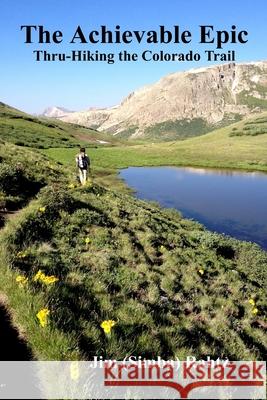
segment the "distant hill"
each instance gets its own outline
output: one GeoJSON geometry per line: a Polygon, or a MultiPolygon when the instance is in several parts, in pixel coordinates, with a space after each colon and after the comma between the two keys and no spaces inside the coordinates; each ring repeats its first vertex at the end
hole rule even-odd
{"type": "Polygon", "coordinates": [[[108,144],[116,142],[116,139],[110,136],[92,129],[75,124],[66,123],[61,120],[36,117],[17,110],[3,103],[0,103],[0,139],[17,145],[36,148],[75,147],[81,144],[87,145],[90,144],[108,144]]]}
{"type": "Polygon", "coordinates": [[[65,121],[80,124],[116,135],[120,137],[159,140],[168,140],[181,139],[206,133],[216,128],[227,125],[239,120],[245,115],[261,112],[267,109],[267,61],[238,64],[234,63],[190,70],[185,72],[177,72],[164,77],[154,84],[146,86],[131,93],[116,107],[100,109],[91,109],[79,112],[67,113],[59,118],[65,121]]]}

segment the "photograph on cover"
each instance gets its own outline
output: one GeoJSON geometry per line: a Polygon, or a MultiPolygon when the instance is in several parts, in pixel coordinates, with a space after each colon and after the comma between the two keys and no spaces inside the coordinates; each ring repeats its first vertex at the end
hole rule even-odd
{"type": "Polygon", "coordinates": [[[0,0],[0,394],[0,398],[81,399],[183,399],[265,399],[267,339],[267,83],[267,0],[244,0],[217,2],[210,0],[123,1],[85,0],[70,1],[0,0]]]}

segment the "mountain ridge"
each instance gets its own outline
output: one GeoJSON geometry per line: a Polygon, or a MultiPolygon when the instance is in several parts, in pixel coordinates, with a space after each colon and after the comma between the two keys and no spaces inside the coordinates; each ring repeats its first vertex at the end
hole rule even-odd
{"type": "Polygon", "coordinates": [[[144,86],[132,92],[122,100],[120,104],[113,107],[72,112],[57,117],[66,122],[76,123],[123,137],[136,138],[157,137],[168,139],[181,138],[182,134],[185,129],[189,131],[189,136],[200,133],[205,133],[217,126],[224,125],[229,121],[235,121],[251,113],[261,112],[267,108],[267,60],[237,64],[233,63],[223,64],[175,72],[163,77],[155,83],[144,86]],[[190,129],[195,132],[190,133],[190,129]]]}

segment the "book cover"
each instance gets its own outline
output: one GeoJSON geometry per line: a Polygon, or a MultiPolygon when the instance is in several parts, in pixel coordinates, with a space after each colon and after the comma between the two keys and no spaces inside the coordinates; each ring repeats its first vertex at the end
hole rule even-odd
{"type": "Polygon", "coordinates": [[[233,398],[240,399],[265,398],[266,318],[267,220],[267,92],[266,19],[267,5],[265,0],[215,2],[210,0],[126,1],[85,0],[67,1],[0,0],[0,331],[0,398],[115,399],[233,398]]]}

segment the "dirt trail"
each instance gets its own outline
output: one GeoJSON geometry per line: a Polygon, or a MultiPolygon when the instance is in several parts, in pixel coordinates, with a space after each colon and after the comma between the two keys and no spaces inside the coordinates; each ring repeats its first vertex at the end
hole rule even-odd
{"type": "Polygon", "coordinates": [[[12,211],[6,211],[0,210],[0,217],[4,218],[5,224],[8,219],[12,219],[15,216],[20,212],[20,210],[12,211]]]}
{"type": "MultiPolygon", "coordinates": [[[[12,320],[12,316],[8,309],[8,302],[4,293],[0,293],[0,361],[26,361],[33,360],[33,356],[31,351],[25,340],[21,335],[12,320]]],[[[19,213],[19,211],[12,212],[1,212],[1,215],[4,216],[4,223],[11,219],[19,213]]],[[[0,230],[1,233],[1,227],[0,230]]]]}
{"type": "Polygon", "coordinates": [[[33,356],[31,351],[26,342],[22,337],[12,322],[12,318],[6,306],[5,301],[4,303],[0,295],[0,361],[26,361],[33,360],[33,356]]]}

